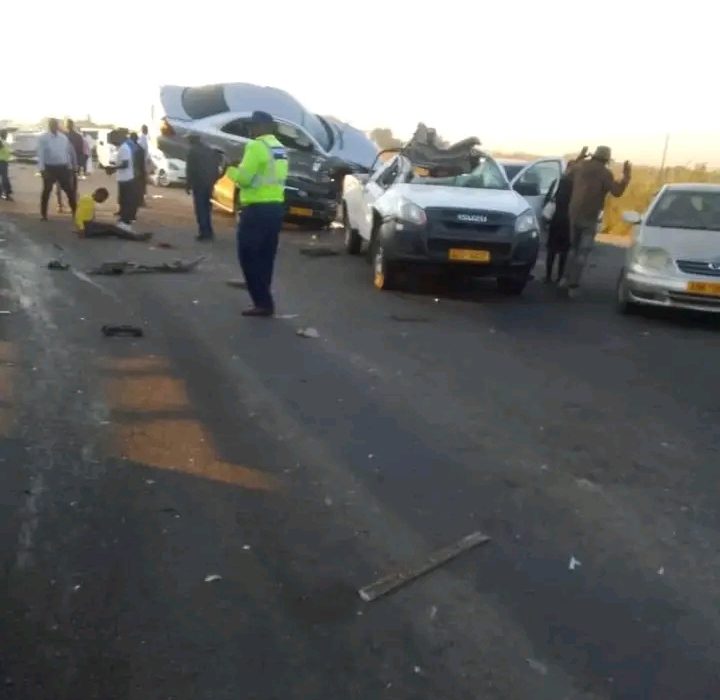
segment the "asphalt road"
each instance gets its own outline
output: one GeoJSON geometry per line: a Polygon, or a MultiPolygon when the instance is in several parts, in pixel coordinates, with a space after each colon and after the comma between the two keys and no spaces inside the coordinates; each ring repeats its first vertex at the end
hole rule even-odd
{"type": "MultiPolygon", "coordinates": [[[[597,249],[583,299],[568,303],[537,282],[519,299],[503,298],[485,284],[451,294],[428,279],[401,293],[377,293],[362,258],[300,256],[303,245],[342,246],[335,232],[288,231],[283,235],[275,284],[281,319],[242,319],[246,293],[225,284],[237,275],[231,219],[217,216],[218,241],[210,245],[195,243],[188,198],[177,190],[156,190],[137,227],[155,234],[150,244],[75,238],[67,214],[41,224],[37,211],[39,184],[29,167],[14,167],[18,203],[0,202],[0,311],[0,366],[0,505],[3,584],[0,590],[0,697],[39,700],[328,700],[332,698],[412,700],[709,699],[720,695],[718,450],[720,328],[715,320],[666,313],[624,318],[613,310],[613,287],[622,252],[606,245],[597,249]],[[493,540],[383,599],[364,604],[357,588],[426,558],[431,551],[479,529],[493,540]],[[199,256],[208,256],[195,274],[89,277],[83,271],[103,261],[128,259],[149,262],[199,256]],[[144,339],[105,339],[99,329],[106,323],[142,324],[144,339]],[[45,264],[62,254],[72,271],[49,271],[45,264]],[[297,328],[316,327],[318,339],[298,337],[297,328]]],[[[96,174],[83,188],[108,180],[96,174]]]]}

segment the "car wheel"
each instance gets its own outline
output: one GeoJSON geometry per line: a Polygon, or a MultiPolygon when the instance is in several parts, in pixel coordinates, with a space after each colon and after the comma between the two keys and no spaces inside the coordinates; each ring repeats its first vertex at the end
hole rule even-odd
{"type": "Polygon", "coordinates": [[[348,215],[344,207],[343,208],[344,243],[346,252],[351,255],[356,255],[360,254],[362,246],[362,239],[357,230],[350,227],[348,215]]]}
{"type": "Polygon", "coordinates": [[[397,270],[395,265],[387,261],[384,249],[382,245],[375,245],[374,248],[372,265],[373,273],[373,283],[376,288],[383,291],[391,290],[397,288],[397,270]]]}
{"type": "Polygon", "coordinates": [[[619,313],[626,315],[633,313],[636,309],[636,305],[630,301],[628,290],[625,278],[625,272],[623,268],[619,276],[616,291],[616,307],[619,313]]]}
{"type": "Polygon", "coordinates": [[[511,296],[516,296],[522,294],[529,280],[529,276],[523,276],[521,277],[499,277],[497,280],[497,286],[499,291],[504,294],[511,296]]]}
{"type": "Polygon", "coordinates": [[[157,173],[155,177],[156,185],[162,187],[168,187],[170,183],[166,172],[161,168],[157,173]]]}

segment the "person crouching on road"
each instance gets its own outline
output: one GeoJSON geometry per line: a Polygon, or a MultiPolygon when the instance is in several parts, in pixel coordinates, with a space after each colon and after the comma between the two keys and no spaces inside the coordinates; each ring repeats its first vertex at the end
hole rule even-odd
{"type": "Polygon", "coordinates": [[[11,152],[6,142],[7,138],[7,132],[1,129],[0,134],[0,197],[8,201],[13,201],[11,183],[9,177],[9,163],[11,156],[11,152]]]}
{"type": "Polygon", "coordinates": [[[186,162],[186,191],[189,195],[192,191],[194,210],[198,227],[197,241],[211,241],[214,236],[212,221],[212,208],[211,201],[213,189],[219,174],[220,160],[218,154],[211,148],[202,142],[198,134],[190,134],[188,138],[190,146],[186,162]]]}
{"type": "Polygon", "coordinates": [[[111,236],[132,240],[147,240],[151,234],[134,234],[118,226],[109,223],[97,222],[95,217],[96,213],[96,204],[105,202],[110,195],[106,188],[102,187],[96,189],[92,195],[84,195],[79,199],[74,219],[78,235],[85,238],[111,236]]]}
{"type": "Polygon", "coordinates": [[[568,296],[572,297],[576,295],[587,260],[593,248],[598,226],[599,217],[608,194],[618,197],[622,196],[630,182],[632,169],[629,160],[624,163],[622,180],[616,181],[608,166],[611,160],[611,149],[605,146],[597,147],[590,160],[577,164],[572,170],[569,176],[572,186],[572,193],[569,206],[569,216],[571,227],[571,243],[566,273],[559,283],[560,289],[567,289],[568,296]]]}
{"type": "Polygon", "coordinates": [[[253,304],[243,315],[263,317],[272,316],[275,309],[271,288],[274,265],[284,213],[285,185],[288,172],[288,158],[286,150],[273,133],[275,126],[272,116],[266,112],[256,111],[251,116],[249,130],[253,139],[246,145],[242,161],[239,165],[228,168],[227,175],[240,189],[241,214],[237,230],[237,241],[238,257],[253,304]]]}

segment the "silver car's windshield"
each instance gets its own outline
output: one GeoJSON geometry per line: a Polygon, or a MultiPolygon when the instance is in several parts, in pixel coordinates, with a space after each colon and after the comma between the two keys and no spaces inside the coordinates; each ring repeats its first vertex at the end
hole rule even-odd
{"type": "Polygon", "coordinates": [[[676,190],[668,190],[661,197],[650,213],[647,224],[654,227],[700,230],[709,230],[720,231],[720,192],[708,191],[676,190]]]}
{"type": "Polygon", "coordinates": [[[509,185],[501,169],[493,159],[483,158],[478,166],[468,173],[446,177],[437,177],[415,176],[412,180],[412,184],[422,184],[484,189],[498,189],[505,190],[509,189],[509,185]]]}

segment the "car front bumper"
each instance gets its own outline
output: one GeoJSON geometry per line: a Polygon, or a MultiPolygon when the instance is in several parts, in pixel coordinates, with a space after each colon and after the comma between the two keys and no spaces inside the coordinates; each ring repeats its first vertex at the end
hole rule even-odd
{"type": "Polygon", "coordinates": [[[457,237],[449,236],[446,230],[440,230],[432,225],[420,226],[391,220],[383,223],[380,230],[380,241],[388,261],[422,265],[445,270],[450,269],[469,275],[482,277],[515,276],[520,277],[527,276],[536,263],[539,249],[539,233],[516,234],[511,229],[488,235],[479,234],[471,236],[467,233],[457,237]],[[483,251],[488,252],[489,260],[475,262],[450,259],[450,250],[483,251]]]}
{"type": "Polygon", "coordinates": [[[338,203],[334,193],[326,192],[314,192],[308,187],[303,188],[288,184],[285,191],[285,201],[287,212],[287,218],[298,221],[321,221],[328,224],[336,219],[338,210],[338,203]]]}
{"type": "MultiPolygon", "coordinates": [[[[720,287],[717,296],[708,294],[696,294],[688,291],[688,282],[713,283],[713,278],[703,279],[687,276],[669,276],[655,275],[630,269],[625,276],[625,282],[628,300],[634,304],[668,308],[674,308],[697,311],[720,313],[720,287]]],[[[715,278],[714,283],[720,285],[720,278],[715,278]]]]}

